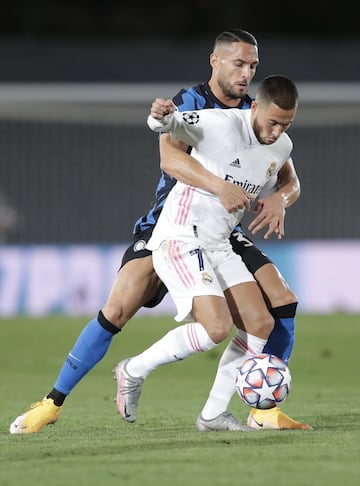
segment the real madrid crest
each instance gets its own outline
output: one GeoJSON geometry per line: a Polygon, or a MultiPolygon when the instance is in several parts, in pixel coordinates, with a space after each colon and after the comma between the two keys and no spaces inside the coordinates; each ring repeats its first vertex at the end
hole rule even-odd
{"type": "Polygon", "coordinates": [[[271,178],[274,173],[276,169],[276,163],[274,162],[272,162],[269,167],[267,171],[266,177],[269,178],[271,178]]]}
{"type": "Polygon", "coordinates": [[[202,272],[202,282],[207,285],[211,284],[213,281],[212,277],[206,272],[202,272]]]}

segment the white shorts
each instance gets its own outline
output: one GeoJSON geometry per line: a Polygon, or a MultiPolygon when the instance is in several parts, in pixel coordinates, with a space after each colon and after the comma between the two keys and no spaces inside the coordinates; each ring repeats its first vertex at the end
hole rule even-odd
{"type": "Polygon", "coordinates": [[[213,295],[224,297],[224,290],[241,283],[256,281],[248,270],[240,256],[234,253],[230,245],[227,250],[205,250],[200,248],[197,240],[193,242],[185,242],[174,240],[162,242],[158,249],[152,252],[153,264],[158,275],[168,289],[177,308],[177,314],[175,318],[178,322],[187,318],[191,310],[194,296],[213,295]]]}

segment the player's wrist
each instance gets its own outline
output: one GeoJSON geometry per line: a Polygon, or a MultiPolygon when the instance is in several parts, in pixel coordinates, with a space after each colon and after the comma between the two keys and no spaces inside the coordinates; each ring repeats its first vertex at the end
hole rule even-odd
{"type": "Polygon", "coordinates": [[[281,199],[283,204],[283,208],[285,209],[289,206],[290,198],[288,193],[281,193],[281,199]]]}
{"type": "Polygon", "coordinates": [[[229,184],[221,178],[217,176],[212,177],[210,181],[209,191],[216,195],[218,197],[219,197],[226,191],[226,187],[225,184],[229,184]]]}

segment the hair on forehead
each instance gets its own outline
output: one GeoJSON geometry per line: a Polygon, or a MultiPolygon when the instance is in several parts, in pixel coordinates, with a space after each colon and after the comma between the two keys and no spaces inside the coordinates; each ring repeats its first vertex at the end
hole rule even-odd
{"type": "Polygon", "coordinates": [[[244,30],[236,28],[232,28],[221,33],[216,37],[214,48],[220,44],[225,43],[230,44],[236,42],[242,42],[253,45],[257,47],[257,41],[255,37],[250,33],[244,30]]]}

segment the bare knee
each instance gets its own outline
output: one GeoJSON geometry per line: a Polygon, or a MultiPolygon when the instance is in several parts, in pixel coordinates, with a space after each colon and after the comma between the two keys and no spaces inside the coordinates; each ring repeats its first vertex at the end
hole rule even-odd
{"type": "Polygon", "coordinates": [[[127,323],[131,316],[128,312],[126,312],[121,302],[114,304],[109,303],[105,304],[102,311],[106,319],[112,324],[116,327],[120,329],[127,323]]]}
{"type": "Polygon", "coordinates": [[[215,343],[218,344],[228,337],[233,325],[233,320],[225,297],[204,295],[205,296],[197,296],[193,298],[191,313],[192,316],[195,321],[202,324],[211,340],[215,343]]]}
{"type": "Polygon", "coordinates": [[[295,293],[286,285],[278,285],[272,289],[268,298],[270,302],[272,308],[277,307],[283,306],[299,302],[295,293]]]}
{"type": "Polygon", "coordinates": [[[209,336],[214,343],[218,344],[225,340],[229,335],[233,325],[232,321],[226,321],[219,318],[219,319],[214,318],[211,324],[203,324],[209,336]]]}
{"type": "Polygon", "coordinates": [[[258,337],[263,339],[267,339],[274,327],[275,323],[274,319],[270,313],[267,312],[262,315],[257,315],[255,319],[254,316],[249,320],[244,320],[243,324],[240,325],[236,324],[241,330],[244,326],[246,332],[250,334],[258,337]]]}
{"type": "Polygon", "coordinates": [[[272,264],[266,264],[258,269],[255,273],[255,277],[263,293],[271,308],[278,307],[290,304],[297,303],[298,301],[296,294],[290,289],[288,284],[276,267],[272,264]]]}
{"type": "Polygon", "coordinates": [[[271,333],[274,327],[275,323],[275,321],[273,317],[269,314],[270,315],[267,315],[260,321],[257,329],[257,333],[255,335],[264,339],[267,339],[268,337],[271,333]]]}

